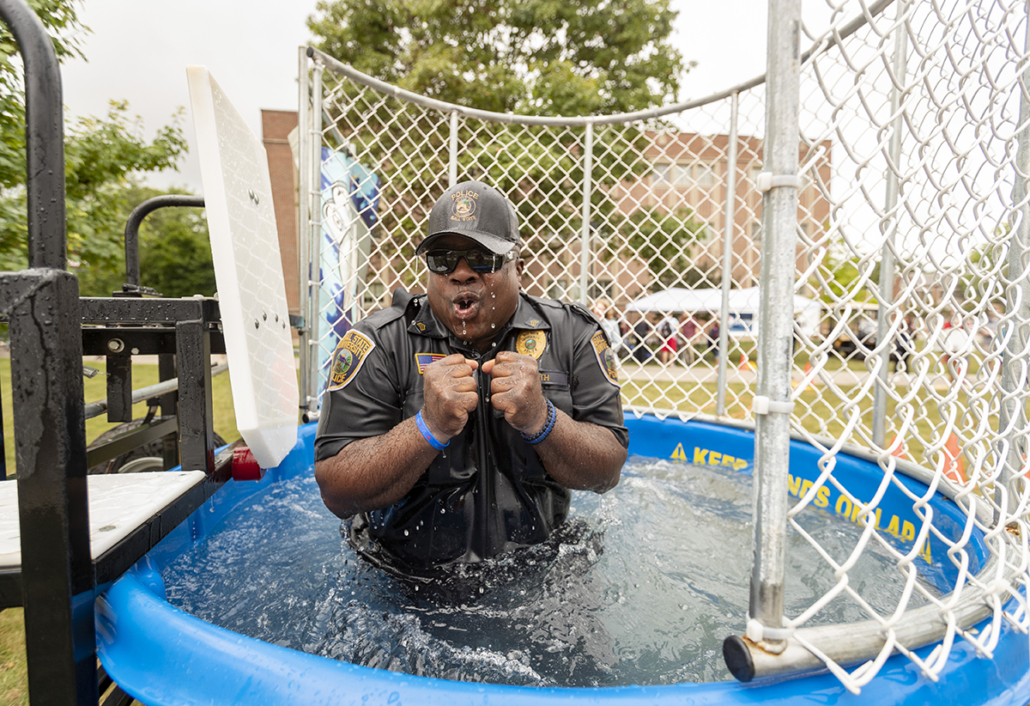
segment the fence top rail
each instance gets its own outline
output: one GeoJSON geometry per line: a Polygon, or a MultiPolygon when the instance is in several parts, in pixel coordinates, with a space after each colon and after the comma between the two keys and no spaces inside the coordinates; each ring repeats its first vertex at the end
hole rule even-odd
{"type": "MultiPolygon", "coordinates": [[[[307,56],[318,61],[331,70],[380,93],[445,113],[456,113],[461,116],[495,122],[541,126],[574,126],[620,124],[657,119],[714,103],[764,84],[766,80],[766,73],[703,98],[680,102],[663,107],[633,112],[608,115],[567,117],[521,115],[480,110],[427,97],[398,87],[365,74],[310,45],[307,49],[307,56]]],[[[820,40],[800,57],[803,64],[818,50],[824,50],[844,40],[892,4],[895,0],[878,0],[867,7],[863,4],[864,12],[837,31],[829,34],[820,40]]]]}

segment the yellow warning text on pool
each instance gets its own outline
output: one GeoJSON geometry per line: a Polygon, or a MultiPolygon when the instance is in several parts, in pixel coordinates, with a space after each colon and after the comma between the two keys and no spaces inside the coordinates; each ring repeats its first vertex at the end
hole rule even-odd
{"type": "MultiPolygon", "coordinates": [[[[693,447],[692,463],[696,465],[722,466],[732,468],[739,471],[749,465],[749,460],[735,457],[729,454],[699,447],[693,447]]],[[[674,460],[685,462],[689,460],[682,443],[678,443],[670,458],[674,460]]]]}
{"type": "MultiPolygon", "coordinates": [[[[835,514],[855,524],[865,525],[868,515],[861,515],[866,506],[859,502],[854,502],[846,496],[827,486],[821,486],[810,503],[814,506],[828,511],[832,510],[835,514]]],[[[911,544],[916,541],[917,534],[916,525],[912,522],[901,518],[896,514],[885,518],[881,508],[878,508],[872,513],[875,519],[875,529],[891,535],[899,541],[911,544]]],[[[788,490],[791,495],[798,498],[805,497],[814,485],[813,481],[788,474],[788,490]]],[[[918,554],[927,564],[932,564],[932,559],[929,540],[918,554]]]]}

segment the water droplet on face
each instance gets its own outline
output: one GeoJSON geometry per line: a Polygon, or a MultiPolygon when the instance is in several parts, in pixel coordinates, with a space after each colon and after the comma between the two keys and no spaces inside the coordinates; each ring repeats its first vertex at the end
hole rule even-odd
{"type": "Polygon", "coordinates": [[[497,326],[493,323],[491,323],[491,329],[495,329],[496,327],[497,326]]]}

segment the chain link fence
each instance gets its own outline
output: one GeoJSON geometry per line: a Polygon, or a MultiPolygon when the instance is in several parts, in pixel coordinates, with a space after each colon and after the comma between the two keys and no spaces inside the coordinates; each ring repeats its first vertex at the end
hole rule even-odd
{"type": "MultiPolygon", "coordinates": [[[[1003,621],[1026,630],[1026,465],[1030,226],[1024,180],[1030,172],[1027,126],[1027,9],[1017,1],[845,2],[832,8],[830,26],[802,34],[810,49],[802,56],[794,290],[794,328],[790,430],[820,452],[818,482],[790,484],[789,526],[810,541],[839,581],[798,616],[784,616],[783,627],[855,692],[872,677],[892,650],[908,654],[931,679],[943,667],[954,640],[965,639],[989,656],[1003,621]],[[880,639],[851,672],[801,632],[833,600],[852,600],[867,615],[880,639]],[[890,555],[910,586],[891,610],[874,609],[848,573],[871,542],[890,555]],[[833,556],[805,533],[802,517],[811,512],[832,512],[864,528],[862,539],[847,556],[833,556]],[[923,660],[899,636],[905,613],[930,605],[944,643],[923,660]],[[855,447],[876,461],[884,474],[876,492],[858,491],[837,468],[837,453],[855,447]],[[966,526],[957,534],[941,530],[928,502],[943,491],[963,509],[966,526]],[[878,502],[889,487],[908,495],[916,522],[881,523],[878,502]],[[952,592],[942,595],[917,578],[927,563],[946,562],[957,574],[952,592]],[[993,557],[977,575],[969,569],[965,546],[972,532],[980,533],[993,557]],[[898,468],[921,469],[929,493],[916,493],[899,478],[898,468]],[[989,628],[969,631],[969,603],[988,608],[989,628]],[[931,538],[948,546],[945,556],[928,557],[931,538]],[[844,502],[822,506],[827,487],[844,502]]],[[[396,286],[421,292],[425,265],[413,255],[433,203],[451,183],[475,177],[507,193],[520,213],[526,265],[522,290],[537,296],[580,301],[604,318],[619,358],[624,404],[637,412],[753,423],[763,234],[763,148],[767,95],[761,78],[705,99],[642,114],[564,119],[490,114],[415,96],[371,79],[313,50],[300,73],[314,101],[301,105],[301,216],[312,280],[308,301],[305,376],[309,410],[315,410],[337,338],[351,323],[388,304],[396,286]]]]}

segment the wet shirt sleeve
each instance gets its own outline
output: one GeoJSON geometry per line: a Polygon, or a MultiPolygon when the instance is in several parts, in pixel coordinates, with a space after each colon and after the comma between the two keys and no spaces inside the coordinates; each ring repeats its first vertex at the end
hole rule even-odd
{"type": "Polygon", "coordinates": [[[618,383],[614,353],[600,328],[584,323],[575,327],[576,337],[573,359],[572,381],[573,419],[609,428],[622,446],[628,448],[629,436],[625,426],[621,401],[621,389],[618,383]]]}
{"type": "Polygon", "coordinates": [[[346,334],[335,352],[319,419],[315,443],[315,460],[320,461],[334,456],[353,441],[385,434],[402,421],[403,403],[397,378],[397,366],[393,364],[395,353],[387,341],[380,340],[379,331],[369,331],[359,325],[346,334]],[[358,354],[369,345],[365,342],[369,340],[373,346],[358,359],[358,354]]]}

